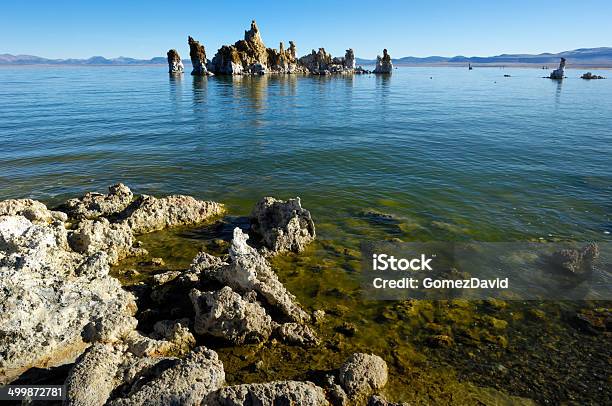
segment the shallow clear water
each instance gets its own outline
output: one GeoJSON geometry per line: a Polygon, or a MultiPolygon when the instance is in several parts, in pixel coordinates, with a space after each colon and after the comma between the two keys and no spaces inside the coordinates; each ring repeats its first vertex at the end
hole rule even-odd
{"type": "Polygon", "coordinates": [[[122,181],[139,192],[158,193],[178,192],[224,201],[239,212],[247,212],[255,201],[266,194],[283,198],[299,195],[319,222],[340,221],[363,208],[376,209],[428,223],[435,221],[457,225],[470,237],[485,240],[504,240],[553,235],[573,239],[604,239],[612,229],[612,80],[579,80],[579,71],[569,70],[563,83],[540,78],[547,72],[539,69],[459,68],[399,68],[391,77],[375,76],[313,77],[294,76],[170,78],[161,67],[13,67],[0,69],[0,198],[29,196],[51,201],[87,190],[102,190],[110,183],[122,181]]]}
{"type": "MultiPolygon", "coordinates": [[[[54,204],[87,191],[103,191],[111,183],[124,182],[137,193],[163,194],[183,193],[228,203],[231,217],[226,225],[155,233],[141,238],[152,256],[163,256],[168,268],[185,268],[199,249],[218,249],[216,238],[229,238],[232,224],[244,225],[243,217],[262,196],[301,197],[303,205],[312,212],[317,228],[317,241],[302,254],[276,257],[273,264],[282,281],[308,310],[325,309],[328,321],[317,328],[324,346],[309,350],[277,344],[260,347],[218,347],[230,383],[285,379],[315,379],[311,371],[335,369],[352,351],[376,352],[390,364],[389,398],[418,404],[439,403],[471,404],[490,396],[465,385],[492,387],[507,393],[555,403],[569,399],[605,403],[611,397],[597,388],[605,387],[610,350],[605,337],[587,336],[567,322],[584,303],[406,302],[376,302],[363,300],[356,275],[360,267],[359,241],[366,239],[511,241],[540,239],[612,241],[612,80],[587,81],[577,78],[581,72],[570,70],[562,83],[540,78],[547,72],[538,69],[460,68],[398,68],[392,76],[348,76],[326,77],[294,76],[170,78],[163,67],[0,67],[0,198],[33,197],[54,204]],[[452,337],[456,345],[441,348],[431,345],[431,337],[442,334],[452,337]],[[490,318],[507,321],[507,328],[498,329],[490,318]],[[251,369],[256,360],[264,360],[265,370],[251,369]],[[369,215],[368,210],[392,215],[392,219],[369,215]]],[[[139,260],[127,260],[120,268],[136,267],[139,260]]]]}

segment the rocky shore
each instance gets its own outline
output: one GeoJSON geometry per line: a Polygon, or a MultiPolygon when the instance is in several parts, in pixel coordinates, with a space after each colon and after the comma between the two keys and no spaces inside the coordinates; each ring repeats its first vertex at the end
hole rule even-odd
{"type": "Polygon", "coordinates": [[[128,257],[147,255],[137,240],[141,235],[170,227],[191,226],[208,222],[224,213],[223,204],[180,195],[163,197],[135,196],[127,186],[119,184],[110,187],[107,194],[91,193],[67,201],[54,210],[35,200],[21,199],[0,202],[0,384],[11,383],[31,368],[44,368],[73,364],[67,378],[67,405],[266,405],[270,404],[347,405],[391,405],[379,396],[388,379],[387,363],[375,354],[355,353],[333,371],[328,371],[325,384],[291,380],[227,385],[223,361],[205,343],[219,341],[235,346],[275,341],[298,347],[316,347],[321,343],[315,324],[327,316],[322,310],[311,313],[301,305],[279,280],[269,259],[284,252],[301,253],[315,238],[315,225],[308,210],[302,207],[299,198],[282,201],[267,196],[256,204],[250,217],[251,225],[248,229],[235,228],[227,255],[217,256],[201,251],[187,270],[163,272],[154,276],[151,284],[128,292],[109,272],[110,266],[128,257]]]}
{"type": "MultiPolygon", "coordinates": [[[[278,49],[268,48],[264,43],[257,25],[253,19],[249,30],[245,31],[243,39],[236,42],[232,45],[224,45],[219,49],[211,60],[207,59],[204,46],[190,36],[188,42],[193,69],[192,74],[200,76],[219,74],[225,75],[268,74],[266,73],[327,75],[332,74],[364,74],[368,73],[385,74],[392,74],[392,68],[391,58],[385,49],[382,57],[378,57],[376,69],[371,71],[356,66],[355,55],[353,49],[347,49],[343,57],[335,57],[328,53],[322,48],[298,58],[296,44],[291,40],[287,49],[281,41],[278,49]]],[[[180,58],[175,50],[170,50],[168,54],[169,72],[174,73],[179,72],[180,58]]]]}

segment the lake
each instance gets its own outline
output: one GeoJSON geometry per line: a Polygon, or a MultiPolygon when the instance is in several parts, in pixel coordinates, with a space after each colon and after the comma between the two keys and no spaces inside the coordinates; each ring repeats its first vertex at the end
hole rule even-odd
{"type": "MultiPolygon", "coordinates": [[[[256,350],[271,372],[251,371],[235,351],[256,351],[219,348],[231,383],[307,376],[304,366],[326,369],[338,364],[354,349],[378,353],[391,362],[390,398],[418,402],[434,389],[439,399],[462,399],[457,388],[465,384],[496,388],[505,393],[554,402],[573,397],[602,403],[606,395],[597,391],[609,373],[605,354],[585,361],[583,354],[609,353],[604,339],[583,335],[565,322],[565,315],[581,305],[548,302],[528,305],[513,303],[499,308],[479,302],[466,304],[436,303],[367,302],[362,299],[355,274],[359,264],[359,241],[397,238],[406,241],[612,241],[612,80],[580,80],[581,71],[569,69],[563,83],[541,78],[549,73],[540,69],[417,67],[395,69],[393,75],[322,76],[274,75],[251,77],[169,77],[164,66],[110,67],[25,66],[0,68],[0,199],[31,197],[53,205],[90,190],[103,192],[109,184],[124,182],[136,193],[162,194],[179,193],[227,203],[230,213],[228,224],[238,224],[262,196],[301,197],[303,206],[311,211],[317,227],[318,242],[301,256],[282,256],[273,262],[283,282],[308,309],[324,308],[334,320],[321,329],[332,350],[306,352],[279,347],[256,350]],[[452,334],[459,344],[451,348],[432,349],[427,340],[434,334],[452,334]],[[491,314],[510,323],[507,332],[498,333],[485,326],[491,314]],[[546,322],[529,316],[536,306],[546,314],[546,322]],[[353,339],[337,332],[353,331],[353,339]]],[[[152,234],[142,239],[152,254],[164,257],[169,267],[185,268],[195,253],[216,237],[209,228],[152,234]]],[[[600,71],[600,75],[612,77],[612,71],[600,71]]]]}

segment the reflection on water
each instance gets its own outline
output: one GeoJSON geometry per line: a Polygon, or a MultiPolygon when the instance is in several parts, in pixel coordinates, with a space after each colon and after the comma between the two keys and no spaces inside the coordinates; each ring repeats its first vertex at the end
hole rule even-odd
{"type": "Polygon", "coordinates": [[[181,88],[182,86],[182,75],[173,74],[169,74],[169,83],[170,97],[173,105],[176,107],[181,105],[181,103],[183,92],[181,88]]]}
{"type": "Polygon", "coordinates": [[[207,100],[207,92],[208,78],[206,77],[193,75],[192,78],[193,100],[194,106],[200,104],[205,104],[207,100]]]}
{"type": "Polygon", "coordinates": [[[554,80],[555,83],[556,81],[555,103],[555,106],[558,108],[560,104],[561,100],[561,92],[563,84],[563,80],[554,80]]]}

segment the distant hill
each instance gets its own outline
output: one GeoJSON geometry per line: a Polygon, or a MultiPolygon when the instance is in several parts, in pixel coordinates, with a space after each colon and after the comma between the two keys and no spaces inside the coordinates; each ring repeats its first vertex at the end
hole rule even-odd
{"type": "Polygon", "coordinates": [[[166,57],[156,57],[151,59],[145,60],[126,57],[121,57],[109,59],[101,56],[96,56],[86,59],[51,59],[28,55],[22,55],[0,54],[0,65],[80,65],[145,65],[166,64],[167,60],[166,57]]]}
{"type": "MultiPolygon", "coordinates": [[[[485,57],[475,57],[457,56],[451,57],[433,56],[420,58],[416,57],[412,57],[392,58],[393,63],[397,65],[451,65],[455,64],[492,65],[525,65],[532,64],[541,65],[545,64],[553,66],[558,63],[561,57],[568,59],[568,66],[585,66],[612,67],[612,47],[601,47],[599,48],[585,48],[553,54],[554,53],[546,53],[534,55],[528,54],[503,54],[495,56],[485,57]]],[[[357,64],[365,65],[374,64],[375,60],[356,58],[357,64]]]]}
{"type": "MultiPolygon", "coordinates": [[[[527,54],[503,54],[495,56],[485,57],[472,56],[472,57],[461,56],[447,57],[439,56],[394,58],[393,63],[397,65],[412,66],[416,65],[426,66],[465,65],[469,63],[476,65],[490,65],[494,66],[505,65],[547,65],[551,67],[558,63],[561,57],[565,57],[568,61],[568,66],[599,67],[612,67],[612,47],[602,47],[598,48],[585,48],[553,54],[545,53],[535,55],[527,54]]],[[[114,65],[155,65],[167,63],[166,57],[156,57],[144,60],[126,57],[121,57],[109,59],[98,55],[87,59],[50,59],[29,55],[22,55],[0,54],[0,65],[95,65],[99,66],[114,65]]],[[[375,59],[356,58],[357,65],[370,65],[376,63],[375,59]]],[[[183,63],[190,64],[188,57],[183,63]]]]}

